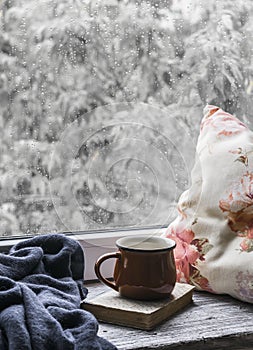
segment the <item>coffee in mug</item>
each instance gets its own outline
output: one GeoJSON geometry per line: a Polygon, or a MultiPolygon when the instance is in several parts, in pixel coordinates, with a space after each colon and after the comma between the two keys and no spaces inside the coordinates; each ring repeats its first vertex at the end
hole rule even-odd
{"type": "Polygon", "coordinates": [[[146,300],[152,300],[164,298],[168,298],[173,290],[176,280],[176,271],[173,250],[177,244],[172,240],[164,237],[152,236],[131,236],[118,239],[116,243],[118,251],[114,253],[105,254],[98,259],[95,265],[95,272],[98,278],[105,284],[120,293],[122,296],[133,299],[146,300]],[[102,276],[100,269],[102,263],[109,258],[116,258],[114,270],[114,282],[112,282],[102,276]]]}

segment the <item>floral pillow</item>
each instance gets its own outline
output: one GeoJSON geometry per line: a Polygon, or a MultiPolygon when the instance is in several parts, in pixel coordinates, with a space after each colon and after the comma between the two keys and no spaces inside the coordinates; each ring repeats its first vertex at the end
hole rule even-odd
{"type": "Polygon", "coordinates": [[[241,121],[217,107],[209,105],[204,109],[204,117],[201,123],[201,128],[196,151],[196,159],[192,174],[192,186],[181,195],[178,205],[178,217],[171,223],[165,235],[175,240],[177,244],[175,254],[178,281],[194,284],[198,289],[218,293],[225,293],[248,302],[253,302],[253,134],[241,121]]]}

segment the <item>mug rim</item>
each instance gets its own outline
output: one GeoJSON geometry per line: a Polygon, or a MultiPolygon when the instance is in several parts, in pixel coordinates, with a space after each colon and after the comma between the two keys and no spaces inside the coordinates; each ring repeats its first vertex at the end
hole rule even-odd
{"type": "Polygon", "coordinates": [[[158,236],[157,236],[137,235],[132,237],[127,236],[121,238],[116,241],[116,246],[120,249],[127,251],[142,253],[155,253],[164,252],[172,250],[176,247],[176,242],[170,238],[158,236]],[[136,248],[133,244],[129,246],[124,245],[124,240],[131,239],[136,239],[134,240],[140,239],[136,243],[144,241],[154,237],[160,239],[164,240],[165,242],[170,243],[170,245],[166,247],[149,249],[145,248],[136,248]]]}

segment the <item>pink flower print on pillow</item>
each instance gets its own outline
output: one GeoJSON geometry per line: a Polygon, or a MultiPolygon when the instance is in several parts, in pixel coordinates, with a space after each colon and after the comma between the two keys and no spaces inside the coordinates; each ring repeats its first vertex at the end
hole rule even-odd
{"type": "Polygon", "coordinates": [[[234,184],[233,187],[225,198],[220,199],[219,204],[220,209],[227,214],[228,224],[232,231],[236,232],[238,236],[246,238],[240,244],[241,249],[248,252],[253,250],[253,173],[246,172],[239,181],[234,184]]]}
{"type": "Polygon", "coordinates": [[[201,123],[201,127],[200,128],[202,132],[206,127],[210,128],[211,127],[217,131],[217,136],[222,136],[220,135],[228,136],[235,135],[247,130],[247,128],[239,119],[224,111],[218,107],[210,105],[207,105],[204,110],[204,117],[201,123]]]}
{"type": "Polygon", "coordinates": [[[182,282],[189,282],[190,278],[190,265],[195,263],[200,256],[199,252],[197,251],[196,247],[191,245],[192,240],[194,239],[194,235],[193,231],[186,229],[181,230],[183,231],[176,231],[172,227],[171,232],[169,237],[176,242],[175,255],[175,259],[178,276],[178,280],[182,282]]]}
{"type": "Polygon", "coordinates": [[[193,231],[189,229],[185,229],[183,226],[183,222],[176,227],[176,229],[172,227],[169,228],[166,234],[166,236],[172,239],[176,242],[176,247],[174,253],[175,257],[175,261],[177,273],[177,281],[183,283],[189,283],[194,285],[200,289],[202,289],[213,292],[211,288],[207,279],[201,275],[197,267],[198,261],[203,261],[206,253],[211,247],[207,239],[196,239],[193,231]]]}

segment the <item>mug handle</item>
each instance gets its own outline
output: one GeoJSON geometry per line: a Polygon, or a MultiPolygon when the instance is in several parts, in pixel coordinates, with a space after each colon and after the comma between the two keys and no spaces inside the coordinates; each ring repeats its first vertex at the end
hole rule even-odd
{"type": "Polygon", "coordinates": [[[111,282],[107,279],[103,277],[100,271],[101,264],[106,260],[111,258],[115,258],[119,259],[121,258],[121,254],[118,252],[114,252],[116,253],[111,253],[105,254],[98,258],[98,259],[95,264],[95,271],[96,275],[103,283],[116,291],[118,291],[118,286],[115,285],[115,283],[111,282]]]}

